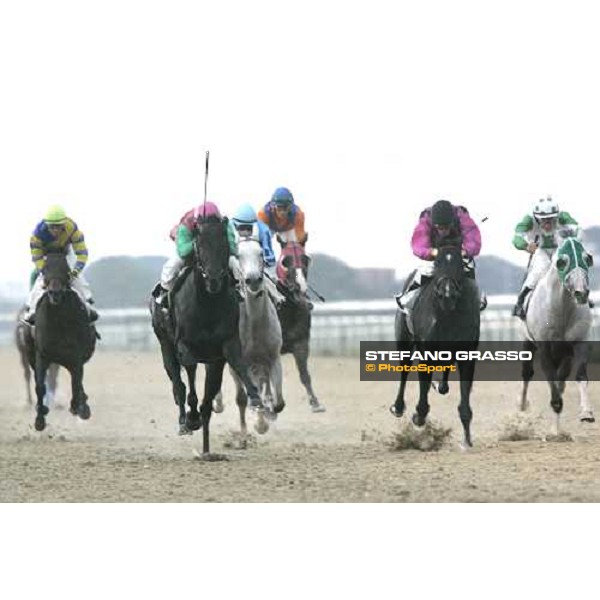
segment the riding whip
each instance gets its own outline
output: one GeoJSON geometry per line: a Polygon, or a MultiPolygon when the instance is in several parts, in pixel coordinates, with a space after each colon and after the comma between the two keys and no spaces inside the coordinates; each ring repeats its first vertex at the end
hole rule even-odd
{"type": "Polygon", "coordinates": [[[209,151],[206,151],[205,166],[205,170],[204,193],[204,197],[203,210],[204,214],[203,216],[205,219],[206,215],[206,211],[207,189],[207,185],[209,166],[209,151]]]}

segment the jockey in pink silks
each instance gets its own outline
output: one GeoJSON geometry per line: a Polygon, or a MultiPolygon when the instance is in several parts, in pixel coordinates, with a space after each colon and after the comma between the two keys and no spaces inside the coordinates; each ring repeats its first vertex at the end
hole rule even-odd
{"type": "Polygon", "coordinates": [[[479,255],[481,248],[481,236],[479,228],[470,216],[466,208],[459,206],[455,206],[447,200],[441,200],[422,212],[413,233],[411,243],[413,253],[419,258],[426,262],[419,266],[412,281],[405,292],[396,295],[396,300],[400,308],[408,314],[414,305],[415,300],[422,285],[432,276],[434,266],[433,262],[437,256],[439,246],[456,245],[461,247],[465,266],[465,271],[474,277],[475,264],[472,258],[479,255]]]}
{"type": "MultiPolygon", "coordinates": [[[[153,293],[156,299],[157,304],[161,305],[166,311],[168,304],[168,295],[179,273],[185,264],[186,260],[193,252],[194,236],[194,229],[197,222],[210,218],[222,219],[219,209],[214,203],[208,201],[188,211],[182,216],[178,224],[173,227],[170,233],[170,237],[175,243],[175,251],[162,268],[160,285],[156,287],[153,293]]],[[[229,269],[237,285],[240,279],[240,269],[238,260],[237,237],[233,223],[229,221],[227,231],[227,236],[230,248],[229,269]]]]}

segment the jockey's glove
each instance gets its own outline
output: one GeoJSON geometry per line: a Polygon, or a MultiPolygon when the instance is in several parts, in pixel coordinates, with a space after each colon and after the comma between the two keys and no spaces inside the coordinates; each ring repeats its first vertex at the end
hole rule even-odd
{"type": "Polygon", "coordinates": [[[75,279],[80,275],[80,271],[77,269],[72,269],[70,272],[70,276],[71,280],[75,279]]]}

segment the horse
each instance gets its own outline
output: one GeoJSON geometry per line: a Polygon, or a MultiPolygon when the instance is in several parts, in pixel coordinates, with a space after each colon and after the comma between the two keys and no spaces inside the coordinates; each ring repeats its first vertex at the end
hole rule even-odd
{"type": "MultiPolygon", "coordinates": [[[[24,322],[23,318],[27,311],[27,307],[23,307],[17,315],[17,319],[15,329],[15,341],[23,370],[26,388],[27,402],[30,407],[33,404],[31,390],[31,376],[32,370],[29,359],[28,348],[33,342],[33,332],[31,326],[24,322]]],[[[46,394],[44,400],[44,404],[49,407],[52,406],[56,392],[59,366],[53,363],[49,365],[46,382],[46,394]]]]}
{"type": "Polygon", "coordinates": [[[593,264],[593,259],[577,238],[569,237],[562,242],[553,255],[547,271],[531,293],[523,323],[525,338],[522,349],[532,352],[532,358],[522,364],[522,386],[520,398],[520,407],[524,412],[529,406],[527,395],[529,383],[534,373],[533,361],[535,353],[539,352],[542,368],[551,391],[550,403],[555,415],[555,432],[560,434],[560,417],[563,406],[563,394],[567,379],[574,368],[580,396],[579,420],[583,422],[595,422],[594,416],[587,392],[587,366],[590,344],[588,340],[592,323],[592,313],[588,302],[589,292],[589,270],[593,264]]]}
{"type": "MultiPolygon", "coordinates": [[[[398,347],[402,350],[473,350],[478,347],[480,331],[480,293],[474,278],[465,272],[461,248],[454,246],[439,247],[432,277],[422,288],[413,308],[412,331],[409,327],[405,313],[398,309],[396,314],[395,335],[398,347]]],[[[475,360],[458,361],[461,397],[458,410],[463,429],[463,448],[472,447],[470,426],[472,419],[472,410],[470,406],[470,397],[475,371],[475,360]]],[[[412,419],[414,424],[420,427],[424,425],[429,412],[428,395],[432,382],[432,373],[419,371],[419,401],[412,419]]],[[[403,371],[399,388],[394,405],[389,408],[396,418],[402,417],[405,411],[404,393],[409,371],[403,371]]],[[[448,370],[445,370],[437,389],[442,395],[448,392],[448,370]]],[[[406,289],[411,278],[405,284],[406,289]]]]}
{"type": "MultiPolygon", "coordinates": [[[[239,244],[239,264],[245,290],[245,300],[240,305],[240,319],[239,328],[243,362],[248,366],[250,376],[260,391],[261,399],[267,411],[266,416],[272,420],[285,408],[282,387],[282,368],[280,355],[282,344],[282,332],[276,309],[265,287],[264,280],[264,263],[263,252],[259,242],[253,237],[241,237],[239,244]]],[[[245,418],[246,398],[242,382],[234,370],[230,367],[236,386],[236,402],[239,407],[242,435],[247,433],[245,418]]],[[[268,429],[268,423],[260,417],[254,428],[260,433],[265,433],[268,429]]]]}
{"type": "Polygon", "coordinates": [[[70,268],[65,255],[61,253],[47,255],[42,273],[46,290],[36,306],[35,315],[35,326],[33,334],[27,337],[27,351],[29,363],[34,370],[37,400],[35,426],[36,431],[43,431],[46,426],[46,419],[49,409],[44,403],[46,391],[46,377],[50,364],[54,363],[67,369],[71,377],[72,398],[70,404],[70,412],[84,420],[90,419],[91,414],[83,384],[84,366],[95,353],[97,335],[95,326],[90,323],[88,311],[83,300],[70,286],[70,268]]]}
{"type": "Polygon", "coordinates": [[[182,271],[172,288],[169,314],[165,314],[152,297],[150,301],[153,328],[160,345],[164,368],[172,384],[173,395],[179,410],[179,434],[184,435],[203,428],[203,460],[213,460],[219,458],[210,454],[209,427],[213,401],[221,387],[224,366],[227,361],[242,381],[251,405],[260,410],[262,406],[256,388],[248,376],[247,368],[242,361],[239,333],[239,302],[231,281],[228,266],[230,252],[227,236],[228,220],[212,216],[205,219],[199,218],[194,227],[193,250],[188,264],[182,271]],[[203,397],[199,412],[195,383],[197,363],[206,363],[206,373],[203,397]],[[186,388],[181,378],[181,367],[186,370],[189,389],[187,400],[189,411],[185,414],[186,388]]]}
{"type": "Polygon", "coordinates": [[[278,261],[276,270],[277,278],[277,287],[284,296],[286,300],[277,308],[283,336],[282,354],[293,353],[301,381],[308,394],[310,407],[313,413],[320,413],[326,410],[325,406],[319,401],[314,392],[308,366],[311,320],[311,306],[307,297],[307,276],[310,260],[304,251],[304,247],[300,243],[290,241],[282,244],[282,251],[278,261]]]}

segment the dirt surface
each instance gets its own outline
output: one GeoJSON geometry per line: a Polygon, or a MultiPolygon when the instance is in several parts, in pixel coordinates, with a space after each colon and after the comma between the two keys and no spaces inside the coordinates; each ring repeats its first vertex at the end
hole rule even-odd
{"type": "MultiPolygon", "coordinates": [[[[457,384],[452,384],[449,396],[432,395],[431,417],[452,430],[452,435],[439,451],[390,450],[389,441],[402,425],[387,412],[397,390],[394,382],[359,382],[357,360],[315,357],[310,364],[316,391],[328,412],[312,415],[291,359],[284,359],[286,409],[265,436],[253,435],[247,450],[231,449],[238,426],[238,413],[232,395],[233,384],[227,374],[225,388],[226,412],[212,416],[212,452],[225,454],[227,461],[205,462],[194,457],[202,436],[177,436],[177,413],[158,353],[97,353],[86,369],[85,385],[93,415],[86,423],[68,413],[68,375],[61,370],[57,402],[49,414],[47,430],[38,434],[33,428],[34,412],[27,404],[22,374],[15,350],[0,350],[0,500],[6,502],[241,502],[445,502],[464,501],[531,502],[600,501],[600,436],[598,424],[580,424],[577,419],[577,389],[568,385],[563,425],[574,441],[543,441],[544,434],[550,432],[551,417],[546,384],[532,383],[531,398],[536,434],[526,441],[499,441],[507,424],[516,419],[517,383],[476,382],[472,399],[474,448],[467,452],[459,448],[462,430],[457,413],[457,384]]],[[[597,412],[600,384],[590,383],[590,396],[597,412]]],[[[409,417],[416,402],[416,384],[408,389],[409,417]]]]}

